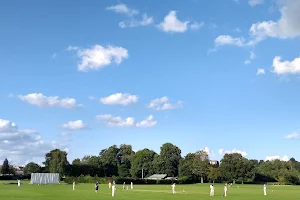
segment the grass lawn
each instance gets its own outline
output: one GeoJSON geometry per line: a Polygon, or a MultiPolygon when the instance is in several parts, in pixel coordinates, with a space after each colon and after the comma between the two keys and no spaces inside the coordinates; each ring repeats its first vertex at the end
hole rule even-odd
{"type": "Polygon", "coordinates": [[[215,197],[209,197],[209,184],[181,185],[176,185],[176,190],[177,194],[173,195],[171,192],[171,185],[135,185],[133,190],[122,190],[122,185],[117,185],[115,197],[111,197],[111,190],[109,190],[108,185],[100,185],[98,194],[94,193],[94,184],[77,184],[74,192],[71,185],[62,184],[58,185],[31,185],[27,182],[23,181],[21,186],[19,189],[15,184],[6,185],[0,182],[0,199],[7,200],[86,200],[84,199],[93,200],[99,199],[104,200],[108,199],[139,200],[178,200],[176,199],[189,200],[227,199],[236,200],[260,200],[264,199],[273,200],[296,200],[300,198],[300,187],[296,186],[268,186],[267,189],[268,196],[263,196],[263,185],[235,185],[228,189],[228,196],[223,198],[223,185],[219,184],[215,184],[215,197]]]}

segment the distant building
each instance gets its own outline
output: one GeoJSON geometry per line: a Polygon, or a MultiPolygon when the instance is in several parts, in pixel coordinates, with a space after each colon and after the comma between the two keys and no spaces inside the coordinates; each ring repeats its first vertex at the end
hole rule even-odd
{"type": "Polygon", "coordinates": [[[218,168],[219,166],[219,161],[215,160],[210,160],[210,164],[213,168],[214,167],[218,168]]]}
{"type": "MultiPolygon", "coordinates": [[[[24,167],[22,166],[18,166],[14,165],[13,168],[15,171],[15,175],[24,175],[24,167]]],[[[2,165],[0,165],[0,168],[2,168],[2,165]]]]}
{"type": "Polygon", "coordinates": [[[13,166],[15,170],[15,174],[18,175],[24,175],[24,167],[22,166],[13,166]]]}
{"type": "Polygon", "coordinates": [[[161,180],[166,178],[167,176],[167,174],[154,174],[144,179],[155,180],[161,180]]]}

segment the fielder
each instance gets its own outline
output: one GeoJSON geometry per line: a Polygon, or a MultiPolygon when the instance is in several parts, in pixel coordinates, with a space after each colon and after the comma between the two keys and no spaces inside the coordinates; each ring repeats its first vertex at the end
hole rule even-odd
{"type": "Polygon", "coordinates": [[[124,181],[123,186],[123,190],[125,190],[125,185],[126,185],[124,181]]]}
{"type": "Polygon", "coordinates": [[[114,197],[116,188],[115,184],[113,184],[112,187],[112,197],[114,197]]]}
{"type": "Polygon", "coordinates": [[[109,184],[109,189],[111,189],[112,185],[110,181],[109,184]]]}
{"type": "Polygon", "coordinates": [[[176,194],[175,188],[176,186],[174,182],[172,185],[172,193],[175,194],[176,194]]]}
{"type": "Polygon", "coordinates": [[[133,182],[131,182],[131,189],[133,189],[133,182]]]}
{"type": "Polygon", "coordinates": [[[99,185],[98,181],[95,185],[95,193],[98,193],[99,185]]]}
{"type": "Polygon", "coordinates": [[[75,181],[73,181],[73,190],[75,190],[75,181]]]}
{"type": "Polygon", "coordinates": [[[20,187],[21,183],[19,179],[18,180],[18,187],[20,187]]]}
{"type": "Polygon", "coordinates": [[[226,198],[227,194],[227,189],[228,191],[227,182],[224,186],[224,195],[226,198]]]}
{"type": "Polygon", "coordinates": [[[211,185],[210,186],[210,196],[214,196],[214,188],[213,184],[211,185]]]}
{"type": "Polygon", "coordinates": [[[267,194],[266,190],[267,190],[266,184],[264,184],[263,188],[264,192],[264,196],[268,195],[267,194]]]}

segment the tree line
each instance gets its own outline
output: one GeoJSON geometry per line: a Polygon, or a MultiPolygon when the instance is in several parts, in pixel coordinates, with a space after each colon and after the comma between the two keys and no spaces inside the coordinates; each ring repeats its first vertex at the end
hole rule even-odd
{"type": "MultiPolygon", "coordinates": [[[[99,155],[87,155],[82,158],[75,159],[70,163],[67,159],[67,153],[56,148],[45,155],[44,168],[33,162],[27,164],[24,168],[24,173],[27,174],[42,172],[58,173],[62,176],[75,177],[83,176],[100,177],[118,177],[139,179],[154,174],[166,174],[170,177],[178,177],[193,183],[198,182],[224,182],[255,183],[276,182],[283,184],[300,184],[300,163],[293,158],[288,161],[275,160],[271,161],[248,159],[237,153],[225,154],[219,162],[212,164],[208,154],[205,150],[200,150],[194,153],[189,153],[184,157],[182,157],[180,148],[173,144],[169,143],[165,143],[160,148],[159,154],[154,151],[147,148],[134,152],[131,145],[123,144],[119,146],[114,145],[100,151],[99,155]]],[[[1,171],[2,174],[8,174],[10,168],[6,159],[3,164],[1,171]]]]}

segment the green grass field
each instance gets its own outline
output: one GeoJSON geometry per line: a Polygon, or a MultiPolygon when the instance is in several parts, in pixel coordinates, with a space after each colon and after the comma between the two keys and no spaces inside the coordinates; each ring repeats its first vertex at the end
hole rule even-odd
{"type": "Polygon", "coordinates": [[[171,192],[171,186],[163,185],[135,185],[133,190],[122,190],[122,185],[117,185],[115,197],[111,197],[111,190],[109,190],[108,185],[101,184],[98,194],[94,193],[94,184],[77,184],[74,192],[71,185],[62,184],[58,185],[30,185],[29,182],[22,182],[22,186],[19,188],[14,184],[6,185],[0,182],[0,199],[7,200],[86,200],[84,199],[93,200],[99,199],[104,200],[108,199],[139,200],[175,200],[179,199],[188,200],[194,200],[198,199],[205,200],[212,199],[251,200],[260,200],[264,199],[273,200],[296,200],[300,198],[300,187],[296,186],[268,186],[267,192],[268,196],[263,196],[263,192],[262,185],[235,185],[228,189],[228,197],[223,197],[223,185],[219,184],[215,184],[215,197],[209,197],[209,184],[181,185],[177,185],[176,190],[177,194],[173,195],[171,192]]]}

